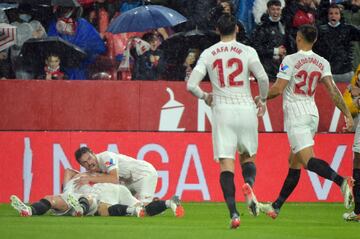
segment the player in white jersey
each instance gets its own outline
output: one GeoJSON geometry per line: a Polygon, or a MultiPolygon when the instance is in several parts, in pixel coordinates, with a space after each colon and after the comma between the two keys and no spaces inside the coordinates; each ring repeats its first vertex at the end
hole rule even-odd
{"type": "MultiPolygon", "coordinates": [[[[317,38],[317,28],[311,25],[302,25],[297,32],[296,41],[299,52],[286,56],[280,66],[276,81],[269,90],[268,99],[271,99],[283,94],[283,106],[285,126],[291,148],[289,159],[289,170],[279,196],[275,202],[271,204],[260,204],[260,210],[274,219],[278,216],[281,207],[286,200],[294,190],[300,178],[300,171],[302,167],[336,183],[339,186],[344,197],[344,204],[346,208],[350,207],[352,200],[351,188],[353,181],[351,177],[345,178],[337,174],[329,165],[326,161],[314,157],[313,147],[314,143],[313,138],[317,130],[319,119],[318,111],[314,99],[315,90],[319,82],[324,84],[334,103],[345,116],[346,127],[347,131],[353,127],[353,120],[349,110],[346,105],[339,90],[333,81],[330,66],[327,60],[313,52],[312,48],[317,38]]],[[[256,96],[255,101],[260,99],[256,96]]]]}
{"type": "Polygon", "coordinates": [[[235,17],[228,14],[224,14],[219,19],[217,23],[217,29],[220,33],[221,41],[207,49],[201,55],[196,66],[191,74],[186,88],[194,95],[199,98],[204,100],[212,108],[212,130],[213,148],[215,160],[219,161],[221,171],[220,176],[220,183],[230,214],[231,221],[230,228],[237,228],[240,223],[239,213],[236,208],[234,176],[235,154],[238,151],[244,179],[245,183],[243,187],[243,191],[251,213],[256,216],[258,214],[257,203],[255,196],[252,191],[256,173],[255,158],[258,146],[258,122],[257,115],[262,116],[266,110],[265,106],[269,83],[268,78],[255,50],[252,47],[236,42],[236,34],[237,30],[235,17]],[[250,71],[254,74],[259,84],[261,99],[256,106],[251,94],[249,77],[250,71]],[[208,72],[212,86],[212,93],[206,93],[198,85],[208,72]]]}
{"type": "Polygon", "coordinates": [[[100,175],[92,176],[87,175],[79,178],[76,182],[79,186],[91,183],[107,183],[122,184],[126,186],[130,191],[134,193],[135,197],[141,201],[145,206],[149,205],[153,209],[145,211],[150,212],[150,216],[158,214],[170,207],[173,211],[175,216],[180,217],[184,216],[184,210],[177,195],[168,200],[157,200],[153,201],[157,183],[158,175],[154,167],[146,161],[138,160],[128,156],[107,151],[95,155],[89,147],[80,147],[75,153],[75,157],[78,163],[90,172],[102,173],[100,175]]]}
{"type": "Polygon", "coordinates": [[[51,209],[52,213],[56,215],[81,216],[82,215],[95,215],[96,213],[101,216],[116,216],[135,215],[139,217],[143,216],[145,212],[141,202],[132,196],[131,192],[123,185],[108,183],[100,183],[92,185],[88,184],[78,187],[75,183],[78,177],[85,175],[88,173],[76,174],[75,176],[67,182],[62,193],[58,195],[53,195],[45,196],[43,199],[28,206],[21,201],[17,196],[13,195],[11,197],[11,205],[19,212],[21,216],[25,216],[42,215],[51,209]]]}

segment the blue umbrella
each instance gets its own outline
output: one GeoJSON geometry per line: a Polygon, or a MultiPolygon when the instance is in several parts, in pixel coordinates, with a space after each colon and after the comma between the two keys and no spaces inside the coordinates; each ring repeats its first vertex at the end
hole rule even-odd
{"type": "Polygon", "coordinates": [[[164,27],[174,26],[187,21],[185,17],[176,11],[172,9],[163,6],[157,5],[144,5],[128,11],[115,18],[110,24],[107,31],[115,34],[125,32],[142,32],[153,29],[164,27]]]}

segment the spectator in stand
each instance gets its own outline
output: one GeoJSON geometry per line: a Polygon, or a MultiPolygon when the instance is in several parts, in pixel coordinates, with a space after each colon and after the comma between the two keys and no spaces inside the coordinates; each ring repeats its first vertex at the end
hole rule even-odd
{"type": "Polygon", "coordinates": [[[56,21],[54,21],[50,24],[48,32],[48,36],[58,36],[67,41],[79,47],[87,53],[87,58],[82,62],[78,68],[68,68],[64,69],[70,80],[76,79],[80,80],[89,79],[88,72],[88,68],[91,63],[94,63],[96,57],[100,54],[104,53],[106,49],[104,43],[99,34],[93,26],[87,21],[83,18],[80,17],[81,13],[81,7],[68,7],[58,6],[55,13],[56,17],[56,21]]]}
{"type": "MultiPolygon", "coordinates": [[[[212,8],[209,13],[209,16],[210,28],[215,30],[215,25],[217,21],[222,14],[227,13],[232,15],[235,16],[235,7],[231,0],[218,0],[217,3],[216,7],[212,8]]],[[[246,34],[246,31],[244,25],[238,20],[237,19],[237,24],[238,30],[236,35],[236,39],[237,41],[247,45],[251,44],[250,43],[250,41],[246,34]]]]}
{"type": "Polygon", "coordinates": [[[46,58],[45,63],[44,70],[41,75],[37,77],[38,79],[53,80],[62,80],[67,79],[67,77],[65,73],[61,70],[61,61],[60,56],[54,53],[50,53],[46,58]]]}
{"type": "Polygon", "coordinates": [[[14,78],[12,70],[11,63],[9,55],[9,48],[6,49],[1,51],[0,52],[0,79],[10,79],[14,78]]]}
{"type": "Polygon", "coordinates": [[[44,28],[40,22],[36,20],[33,20],[32,13],[32,8],[30,4],[19,4],[17,11],[11,16],[14,18],[10,21],[11,25],[16,26],[17,28],[16,37],[17,43],[10,48],[10,57],[16,79],[33,79],[35,75],[32,69],[23,63],[22,59],[19,55],[21,50],[21,48],[24,42],[32,38],[39,38],[46,37],[46,32],[44,28]]]}
{"type": "Polygon", "coordinates": [[[339,5],[335,4],[331,4],[328,10],[328,23],[323,25],[319,26],[319,38],[315,47],[315,52],[327,59],[330,63],[333,75],[334,82],[345,82],[349,83],[354,73],[352,67],[352,63],[353,57],[351,41],[360,41],[360,28],[355,26],[344,23],[341,19],[341,9],[339,5]]]}
{"type": "MultiPolygon", "coordinates": [[[[260,24],[261,23],[261,19],[264,14],[267,13],[267,2],[270,0],[254,0],[253,9],[252,7],[252,12],[254,16],[254,20],[256,24],[260,24]]],[[[282,8],[285,6],[285,0],[280,0],[282,8]]]]}
{"type": "MultiPolygon", "coordinates": [[[[351,4],[350,4],[349,8],[344,8],[346,9],[342,12],[343,14],[344,19],[346,23],[356,26],[360,26],[360,0],[351,0],[351,4]]],[[[352,51],[354,55],[353,64],[353,70],[355,71],[360,63],[360,43],[358,42],[352,42],[353,46],[352,51]]]]}
{"type": "Polygon", "coordinates": [[[287,0],[284,8],[282,12],[282,19],[285,24],[286,40],[285,46],[288,54],[291,54],[297,52],[295,37],[299,26],[306,24],[310,24],[314,25],[316,18],[316,10],[314,7],[313,0],[287,0]]]}
{"type": "MultiPolygon", "coordinates": [[[[13,78],[12,65],[10,60],[9,49],[9,48],[5,49],[2,49],[0,52],[0,79],[8,79],[13,78]]],[[[9,23],[8,19],[5,12],[1,8],[0,10],[0,23],[9,23]]],[[[3,32],[0,32],[0,40],[2,37],[3,32]]]]}
{"type": "Polygon", "coordinates": [[[275,81],[276,77],[280,64],[282,60],[286,54],[285,41],[285,28],[281,21],[281,2],[278,0],[271,0],[267,2],[267,13],[263,15],[261,24],[257,26],[252,35],[251,41],[253,46],[256,50],[267,73],[270,81],[275,81]]]}
{"type": "Polygon", "coordinates": [[[165,68],[165,64],[162,50],[158,49],[158,37],[152,32],[144,34],[143,39],[150,44],[150,49],[148,50],[137,58],[133,72],[133,80],[158,80],[161,76],[161,75],[165,68]]]}
{"type": "Polygon", "coordinates": [[[172,71],[168,77],[172,79],[169,80],[172,80],[187,81],[192,71],[195,66],[200,55],[200,49],[192,48],[190,48],[187,53],[186,57],[182,65],[177,65],[177,67],[172,71]]]}
{"type": "Polygon", "coordinates": [[[119,8],[119,3],[118,1],[110,0],[95,0],[94,3],[87,5],[83,6],[84,11],[83,15],[86,20],[93,25],[103,38],[109,23],[110,19],[119,14],[118,10],[119,8]]]}
{"type": "MultiPolygon", "coordinates": [[[[246,33],[250,35],[252,32],[255,26],[254,16],[252,12],[255,0],[232,0],[235,6],[235,10],[234,15],[236,16],[237,20],[241,22],[243,25],[246,33]]],[[[260,0],[263,1],[265,0],[260,0]]]]}

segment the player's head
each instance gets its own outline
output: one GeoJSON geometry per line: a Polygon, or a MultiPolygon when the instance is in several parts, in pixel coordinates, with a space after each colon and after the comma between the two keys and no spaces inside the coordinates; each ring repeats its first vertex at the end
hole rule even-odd
{"type": "Polygon", "coordinates": [[[225,13],[227,14],[224,14],[219,18],[217,22],[216,27],[220,34],[220,35],[224,36],[228,36],[234,34],[235,34],[237,25],[236,24],[236,18],[232,15],[225,13]]]}
{"type": "Polygon", "coordinates": [[[75,157],[78,163],[88,171],[93,172],[98,172],[99,170],[98,162],[97,161],[96,157],[90,148],[86,147],[80,147],[79,149],[75,151],[75,157]]]}
{"type": "Polygon", "coordinates": [[[297,32],[296,41],[296,42],[298,46],[298,49],[300,45],[311,45],[311,46],[316,42],[318,33],[317,30],[317,29],[314,25],[306,24],[300,26],[297,32]]]}

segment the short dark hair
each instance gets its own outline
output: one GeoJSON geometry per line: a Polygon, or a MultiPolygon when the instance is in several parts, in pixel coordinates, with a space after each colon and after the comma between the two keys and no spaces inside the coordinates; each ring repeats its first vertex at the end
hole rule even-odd
{"type": "Polygon", "coordinates": [[[150,43],[157,40],[157,36],[153,33],[151,32],[147,32],[149,33],[145,33],[142,38],[142,40],[146,41],[146,42],[150,43]]]}
{"type": "Polygon", "coordinates": [[[329,5],[331,6],[328,7],[328,11],[327,11],[328,13],[330,9],[334,8],[339,10],[341,14],[342,10],[341,6],[335,3],[333,3],[329,5]]]}
{"type": "Polygon", "coordinates": [[[281,4],[280,0],[269,0],[267,3],[267,8],[270,8],[272,6],[280,6],[281,8],[281,4]]]}
{"type": "Polygon", "coordinates": [[[318,34],[317,28],[313,25],[307,24],[303,24],[305,25],[301,25],[298,30],[304,38],[308,43],[314,43],[316,41],[318,34]]]}
{"type": "Polygon", "coordinates": [[[75,157],[76,161],[80,164],[80,159],[82,155],[86,153],[90,153],[93,154],[92,150],[89,148],[85,146],[81,147],[75,151],[75,157]]]}
{"type": "Polygon", "coordinates": [[[221,15],[217,22],[216,26],[218,29],[221,35],[229,35],[235,32],[236,26],[236,19],[234,16],[227,13],[222,15],[221,15]]]}

